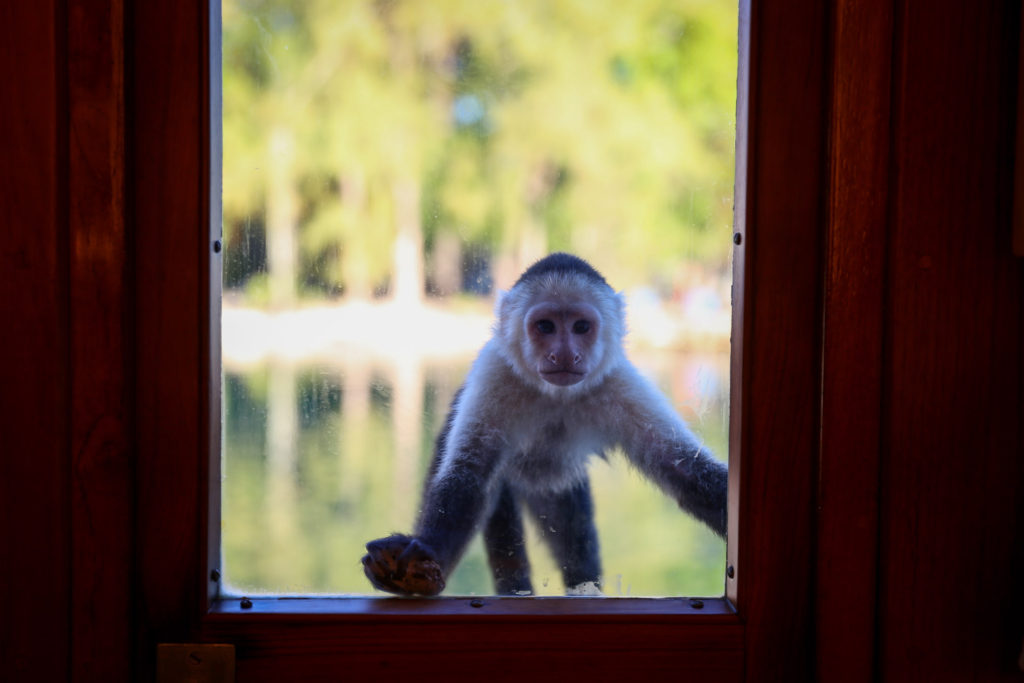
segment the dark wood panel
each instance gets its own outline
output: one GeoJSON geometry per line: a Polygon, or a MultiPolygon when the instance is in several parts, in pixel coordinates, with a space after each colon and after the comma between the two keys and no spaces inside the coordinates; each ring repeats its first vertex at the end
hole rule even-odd
{"type": "Polygon", "coordinates": [[[744,192],[736,222],[743,236],[742,311],[742,404],[739,529],[729,540],[738,544],[735,594],[739,611],[746,621],[746,680],[785,681],[809,680],[813,670],[813,649],[794,645],[813,642],[812,605],[815,476],[819,382],[819,298],[822,204],[824,184],[826,17],[822,3],[751,3],[749,61],[740,68],[749,70],[749,111],[737,118],[747,117],[746,148],[739,157],[737,192],[744,192]]]}
{"type": "Polygon", "coordinates": [[[742,623],[726,599],[706,599],[695,605],[690,599],[602,599],[556,598],[520,599],[485,596],[478,598],[405,599],[384,598],[252,599],[244,609],[237,598],[216,603],[200,634],[200,640],[236,643],[240,680],[329,679],[338,671],[462,680],[493,680],[552,679],[563,675],[600,672],[602,680],[663,674],[695,681],[740,681],[743,673],[742,623]]]}
{"type": "Polygon", "coordinates": [[[60,2],[19,3],[0,3],[0,230],[0,315],[5,329],[0,338],[0,414],[4,423],[0,433],[0,566],[0,654],[4,678],[15,680],[65,680],[69,675],[70,632],[66,625],[69,597],[68,389],[66,186],[67,138],[62,128],[65,119],[64,16],[60,2]]]}
{"type": "Polygon", "coordinates": [[[200,380],[207,340],[202,336],[205,306],[200,262],[205,244],[203,124],[203,28],[207,3],[197,1],[140,3],[133,7],[128,37],[132,64],[129,109],[132,120],[130,148],[133,181],[132,220],[134,225],[136,374],[138,541],[141,679],[151,675],[154,643],[186,640],[197,621],[203,595],[198,578],[206,553],[201,551],[200,487],[206,468],[206,438],[202,430],[204,398],[200,380]]]}
{"type": "Polygon", "coordinates": [[[1013,260],[1009,244],[1016,40],[1018,3],[943,3],[939,6],[908,3],[902,8],[894,167],[897,173],[891,226],[886,379],[887,392],[883,478],[883,519],[880,606],[880,669],[886,678],[899,681],[996,680],[1013,669],[1004,644],[1020,628],[1006,618],[1006,587],[1021,581],[1010,573],[1017,495],[1021,494],[1019,425],[1021,350],[1021,262],[1013,260]]]}
{"type": "Polygon", "coordinates": [[[422,618],[382,619],[378,615],[353,621],[332,616],[278,615],[274,618],[238,620],[223,616],[206,620],[209,637],[236,643],[238,680],[253,681],[305,680],[335,680],[344,672],[434,680],[566,680],[583,675],[601,680],[621,680],[658,675],[674,680],[727,682],[742,680],[743,667],[741,626],[735,617],[694,619],[677,625],[667,625],[663,618],[650,622],[639,616],[599,619],[587,615],[569,619],[546,615],[517,618],[478,616],[455,619],[422,618]],[[723,619],[729,621],[708,629],[709,622],[723,619]]]}
{"type": "Polygon", "coordinates": [[[131,652],[134,635],[130,587],[133,581],[134,470],[131,454],[126,368],[132,354],[125,336],[126,296],[126,240],[124,210],[123,8],[120,2],[73,1],[68,3],[69,246],[71,367],[72,579],[71,630],[74,635],[71,664],[76,680],[129,680],[132,676],[131,652]]]}
{"type": "MultiPolygon", "coordinates": [[[[1013,189],[1014,194],[1012,244],[1015,256],[1024,257],[1024,125],[1020,125],[1019,118],[1015,134],[1015,175],[1013,189]]],[[[1019,49],[1024,42],[1024,21],[1020,21],[1018,40],[1017,107],[1017,113],[1024,112],[1024,50],[1019,49]]]]}
{"type": "Polygon", "coordinates": [[[816,680],[870,680],[874,670],[878,512],[879,447],[881,442],[882,360],[884,318],[885,256],[888,210],[890,113],[893,25],[892,5],[845,0],[832,4],[831,92],[823,312],[821,436],[818,484],[817,557],[815,619],[816,647],[816,680]]]}
{"type": "MultiPolygon", "coordinates": [[[[730,634],[746,633],[745,673],[748,679],[795,680],[811,678],[820,647],[819,670],[853,660],[862,673],[870,646],[865,627],[877,613],[882,651],[876,673],[892,679],[988,675],[1009,632],[1006,603],[990,599],[993,586],[1014,585],[1009,571],[1020,462],[1020,429],[1013,421],[1020,413],[1020,271],[994,247],[1001,238],[1007,147],[1000,147],[1011,111],[994,85],[1012,48],[996,28],[1014,22],[1015,9],[987,7],[964,22],[955,12],[929,18],[897,16],[896,151],[890,164],[884,121],[885,44],[886,14],[857,15],[840,6],[830,24],[824,9],[762,4],[750,18],[750,133],[738,173],[748,190],[737,203],[743,243],[737,251],[742,319],[741,469],[733,469],[743,494],[731,509],[731,558],[739,572],[729,586],[742,615],[730,634]],[[872,429],[880,433],[885,530],[879,603],[855,604],[871,592],[872,429]],[[895,174],[890,240],[880,254],[879,201],[887,172],[895,174]],[[878,335],[883,314],[887,330],[879,359],[878,335]],[[843,626],[844,606],[854,605],[851,625],[843,626]],[[826,628],[815,640],[814,613],[826,628]],[[855,414],[873,420],[858,432],[855,414]],[[829,25],[838,41],[829,52],[829,25]],[[831,147],[823,147],[830,121],[831,147]]],[[[656,668],[689,661],[685,639],[703,642],[691,624],[614,623],[627,640],[613,640],[614,626],[597,618],[583,624],[501,623],[494,630],[407,614],[365,631],[311,619],[243,624],[209,616],[196,631],[202,596],[204,438],[204,267],[201,64],[199,9],[167,7],[137,9],[136,49],[137,109],[139,336],[140,532],[146,649],[155,639],[197,635],[238,641],[242,677],[379,669],[383,661],[406,673],[465,661],[471,670],[489,658],[512,670],[532,660],[505,656],[499,648],[554,654],[550,670],[616,660],[626,643],[656,668]],[[667,633],[680,637],[674,648],[660,639],[667,633]],[[596,644],[605,658],[585,655],[596,644]]],[[[724,648],[731,654],[719,661],[734,672],[736,649],[724,648]]]]}
{"type": "Polygon", "coordinates": [[[425,666],[469,672],[576,674],[595,670],[623,678],[649,670],[717,679],[801,680],[818,675],[861,677],[870,661],[870,634],[877,638],[876,677],[892,680],[1020,680],[1013,663],[1020,646],[1024,549],[1024,402],[1024,266],[1008,252],[1019,7],[1018,3],[900,5],[893,21],[885,8],[841,2],[829,11],[759,3],[751,19],[750,126],[738,169],[748,191],[738,198],[742,316],[741,468],[734,468],[731,558],[739,570],[729,589],[741,611],[736,621],[610,614],[481,621],[412,614],[355,624],[324,616],[245,622],[216,614],[203,621],[206,443],[206,275],[203,3],[138,3],[129,24],[130,126],[119,118],[120,3],[71,2],[0,3],[1,149],[0,313],[11,332],[1,340],[0,402],[4,423],[0,462],[1,604],[0,648],[5,680],[148,679],[154,642],[198,636],[238,642],[240,679],[294,678],[296,673],[421,672],[425,666]],[[881,462],[881,527],[877,600],[871,597],[872,482],[876,453],[881,462]],[[892,153],[884,142],[887,22],[895,26],[892,153]],[[118,177],[124,129],[131,130],[132,173],[118,177]],[[136,625],[125,612],[138,601],[138,663],[124,643],[136,625]],[[130,513],[137,498],[139,555],[134,565],[130,513]],[[127,225],[118,210],[125,181],[133,208],[127,225]],[[133,453],[140,457],[135,488],[131,484],[133,453]],[[878,214],[888,193],[888,220],[878,214]]]}

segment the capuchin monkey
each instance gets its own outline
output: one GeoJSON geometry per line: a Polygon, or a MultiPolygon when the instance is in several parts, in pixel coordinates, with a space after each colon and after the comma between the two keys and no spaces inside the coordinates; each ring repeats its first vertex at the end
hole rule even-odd
{"type": "Polygon", "coordinates": [[[366,576],[376,588],[399,595],[438,595],[475,532],[481,528],[497,595],[527,595],[533,592],[524,542],[522,507],[537,518],[571,595],[599,592],[601,567],[587,467],[588,458],[620,447],[633,464],[686,511],[724,538],[726,532],[727,468],[712,457],[660,393],[628,361],[623,351],[624,301],[584,259],[557,252],[532,265],[499,301],[494,335],[484,346],[452,403],[426,478],[420,512],[412,535],[396,534],[369,542],[362,560],[366,576]]]}

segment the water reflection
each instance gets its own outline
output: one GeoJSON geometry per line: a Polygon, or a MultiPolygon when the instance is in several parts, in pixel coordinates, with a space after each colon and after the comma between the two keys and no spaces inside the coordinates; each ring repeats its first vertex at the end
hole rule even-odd
{"type": "MultiPolygon", "coordinates": [[[[433,360],[415,356],[398,362],[351,351],[328,359],[304,360],[273,358],[224,371],[225,437],[223,497],[223,551],[226,582],[239,592],[362,594],[371,592],[358,561],[366,540],[411,527],[433,443],[454,394],[472,361],[472,354],[433,360]]],[[[608,463],[594,459],[591,469],[607,591],[609,595],[719,595],[723,586],[724,544],[628,467],[623,457],[612,457],[608,463]]],[[[726,454],[728,353],[632,352],[633,361],[656,382],[719,458],[726,454]]],[[[481,542],[476,539],[448,584],[447,594],[486,594],[492,590],[481,542]]],[[[538,594],[563,594],[560,575],[532,528],[528,528],[529,550],[538,594]]]]}

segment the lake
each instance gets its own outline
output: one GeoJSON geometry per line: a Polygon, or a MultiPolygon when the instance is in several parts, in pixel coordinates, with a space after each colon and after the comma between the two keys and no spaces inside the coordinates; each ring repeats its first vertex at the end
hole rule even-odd
{"type": "MultiPolygon", "coordinates": [[[[272,321],[265,328],[241,325],[226,310],[223,391],[222,573],[229,590],[241,594],[373,594],[360,563],[365,541],[397,531],[410,531],[419,503],[422,480],[449,405],[475,355],[458,344],[442,345],[444,352],[409,353],[377,344],[357,345],[338,338],[312,344],[298,322],[272,321]],[[298,337],[275,350],[270,339],[277,333],[298,337]]],[[[721,596],[724,587],[725,543],[690,518],[628,465],[620,453],[606,461],[595,457],[590,465],[604,570],[603,593],[612,596],[721,596]]],[[[668,395],[678,410],[719,459],[726,459],[728,423],[728,351],[701,351],[631,350],[630,359],[668,395]]],[[[482,595],[493,591],[482,544],[477,536],[448,582],[447,595],[482,595]]],[[[562,595],[561,577],[528,518],[527,532],[534,587],[540,595],[562,595]]],[[[420,350],[432,348],[426,331],[409,336],[420,350]]],[[[474,345],[487,334],[486,327],[470,336],[474,345]]]]}

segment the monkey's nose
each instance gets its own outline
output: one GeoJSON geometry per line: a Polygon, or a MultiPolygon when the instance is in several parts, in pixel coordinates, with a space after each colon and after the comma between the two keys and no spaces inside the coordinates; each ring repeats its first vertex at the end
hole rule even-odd
{"type": "Polygon", "coordinates": [[[547,356],[547,358],[551,363],[555,364],[559,363],[556,354],[553,352],[547,356]]]}

